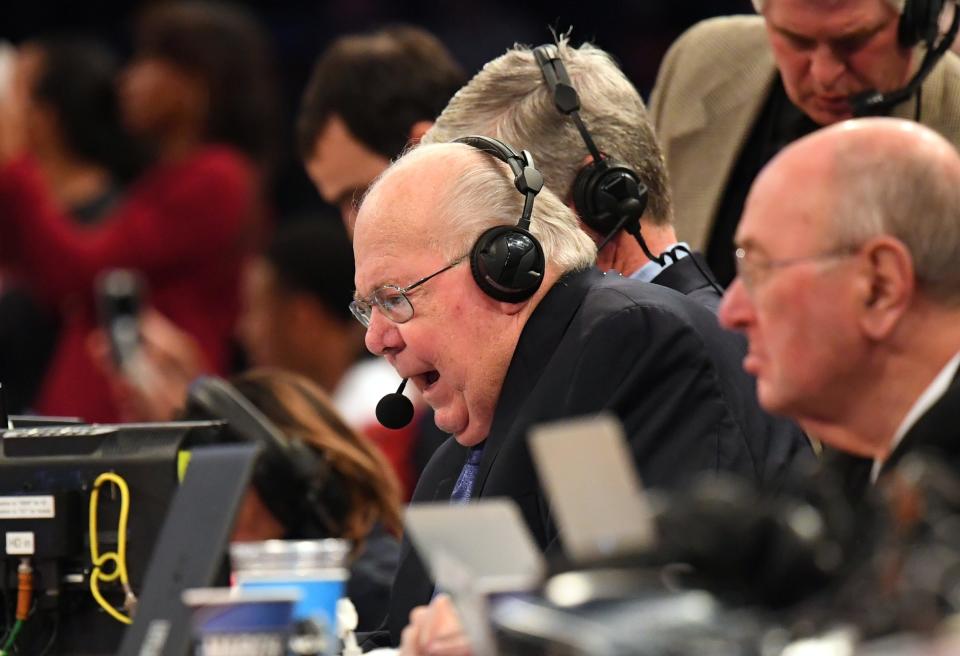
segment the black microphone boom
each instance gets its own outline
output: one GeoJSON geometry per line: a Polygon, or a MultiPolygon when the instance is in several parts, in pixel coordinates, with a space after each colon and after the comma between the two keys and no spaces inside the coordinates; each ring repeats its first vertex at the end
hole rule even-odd
{"type": "MultiPolygon", "coordinates": [[[[954,8],[954,13],[949,28],[937,44],[931,43],[916,73],[904,87],[884,94],[874,90],[865,91],[854,95],[850,98],[852,112],[855,117],[860,117],[884,114],[897,105],[916,94],[919,102],[920,87],[935,65],[947,51],[955,39],[960,27],[960,9],[954,8]]],[[[919,122],[919,110],[916,118],[919,122]]]]}
{"type": "Polygon", "coordinates": [[[376,417],[379,423],[388,429],[401,429],[410,423],[414,414],[414,408],[412,402],[402,394],[407,381],[405,377],[396,392],[385,395],[378,403],[376,409],[376,417]]]}

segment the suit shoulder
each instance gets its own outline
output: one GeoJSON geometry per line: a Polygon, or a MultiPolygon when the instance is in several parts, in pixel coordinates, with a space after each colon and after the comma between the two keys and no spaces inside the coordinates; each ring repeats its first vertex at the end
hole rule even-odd
{"type": "Polygon", "coordinates": [[[681,35],[669,49],[667,57],[685,57],[693,61],[702,62],[710,72],[715,72],[717,67],[727,62],[739,62],[739,58],[758,49],[767,47],[766,33],[762,16],[724,16],[704,20],[692,26],[681,35]]]}
{"type": "Polygon", "coordinates": [[[711,312],[699,303],[672,289],[659,285],[623,278],[607,278],[591,292],[586,304],[591,308],[588,313],[601,322],[612,321],[626,326],[655,319],[658,324],[671,323],[676,326],[716,322],[711,312]]]}
{"type": "Polygon", "coordinates": [[[677,103],[683,105],[692,99],[700,97],[704,90],[716,85],[718,76],[722,78],[739,76],[768,57],[769,47],[763,20],[761,16],[725,16],[706,20],[696,24],[683,33],[670,47],[661,63],[650,104],[656,127],[663,129],[660,121],[671,120],[671,115],[675,113],[677,103]]]}
{"type": "Polygon", "coordinates": [[[944,73],[944,82],[942,104],[942,110],[943,126],[934,126],[946,138],[956,146],[960,146],[960,120],[957,109],[960,104],[960,56],[952,52],[947,52],[941,62],[944,73]]]}

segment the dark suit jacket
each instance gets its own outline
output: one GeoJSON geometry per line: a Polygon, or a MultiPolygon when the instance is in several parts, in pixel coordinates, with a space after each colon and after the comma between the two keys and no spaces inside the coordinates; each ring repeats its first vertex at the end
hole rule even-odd
{"type": "Polygon", "coordinates": [[[673,289],[702,304],[713,312],[717,314],[722,297],[704,276],[709,276],[716,286],[720,287],[706,261],[699,252],[695,252],[672,263],[660,272],[651,282],[660,285],[673,289]],[[699,263],[700,269],[696,268],[699,263]]]}
{"type": "MultiPolygon", "coordinates": [[[[799,479],[805,478],[813,469],[815,459],[808,439],[798,425],[788,419],[771,415],[760,407],[755,388],[755,380],[740,367],[728,372],[729,380],[724,383],[731,391],[729,397],[732,409],[736,414],[748,437],[749,448],[758,466],[758,480],[767,490],[781,487],[787,468],[797,470],[799,479]]],[[[664,268],[651,282],[678,291],[717,314],[722,297],[715,287],[720,288],[706,261],[699,252],[694,252],[664,268]]],[[[726,331],[719,339],[726,341],[729,352],[738,353],[741,362],[747,351],[747,340],[742,334],[726,331]]]]}
{"type": "Polygon", "coordinates": [[[960,371],[958,371],[943,396],[927,410],[908,431],[898,446],[884,464],[881,474],[894,469],[908,453],[924,453],[942,459],[951,465],[960,474],[960,371]]]}
{"type": "MultiPolygon", "coordinates": [[[[960,371],[958,371],[945,393],[908,431],[881,469],[881,476],[895,469],[908,454],[920,453],[946,461],[960,475],[960,371]]],[[[843,482],[844,492],[851,502],[856,502],[863,498],[871,486],[873,460],[826,448],[821,468],[828,475],[843,482]]]]}
{"type": "MultiPolygon", "coordinates": [[[[742,412],[743,398],[754,394],[752,387],[742,388],[741,350],[734,348],[712,313],[676,291],[591,270],[565,276],[548,292],[525,326],[506,375],[474,488],[474,498],[509,497],[515,501],[537,543],[544,549],[558,537],[528,451],[527,432],[533,424],[609,410],[622,420],[636,466],[645,487],[679,487],[698,473],[728,471],[760,481],[767,463],[757,462],[742,412]]],[[[366,640],[365,647],[397,643],[413,606],[429,603],[434,586],[406,538],[393,588],[389,614],[382,631],[366,640]]],[[[448,500],[468,452],[451,438],[438,449],[420,478],[412,502],[448,500]]]]}

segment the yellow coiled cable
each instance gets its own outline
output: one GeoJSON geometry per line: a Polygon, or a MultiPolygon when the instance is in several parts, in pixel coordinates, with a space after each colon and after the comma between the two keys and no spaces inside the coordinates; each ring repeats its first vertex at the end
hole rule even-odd
{"type": "Polygon", "coordinates": [[[99,581],[109,582],[119,580],[125,591],[127,599],[127,608],[136,600],[130,587],[126,563],[126,544],[127,524],[130,506],[130,494],[128,485],[122,477],[114,473],[102,473],[95,481],[90,498],[89,521],[91,557],[93,568],[90,578],[90,587],[92,595],[99,605],[117,621],[127,624],[132,624],[132,618],[122,613],[109,604],[99,590],[99,581]],[[118,527],[117,552],[99,553],[97,530],[97,513],[100,486],[108,482],[114,483],[119,488],[121,504],[118,527]],[[109,573],[102,572],[101,568],[112,561],[114,565],[113,571],[109,573]]]}

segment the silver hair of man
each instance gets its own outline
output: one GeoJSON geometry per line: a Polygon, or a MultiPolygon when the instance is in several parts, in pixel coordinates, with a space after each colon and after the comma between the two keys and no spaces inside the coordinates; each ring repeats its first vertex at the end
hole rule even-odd
{"type": "MultiPolygon", "coordinates": [[[[894,8],[897,13],[902,13],[907,0],[884,0],[894,8]]],[[[758,13],[762,14],[765,6],[773,0],[752,0],[754,8],[758,13]]]]}
{"type": "MultiPolygon", "coordinates": [[[[894,147],[861,139],[845,142],[835,153],[833,183],[837,199],[836,221],[832,224],[832,237],[838,245],[856,247],[873,237],[885,234],[895,237],[906,246],[912,257],[918,288],[932,299],[953,306],[960,305],[960,218],[960,176],[955,168],[945,172],[939,159],[930,157],[921,149],[894,147]]],[[[942,141],[942,137],[929,131],[928,136],[942,141]]]]}
{"type": "MultiPolygon", "coordinates": [[[[423,143],[439,143],[470,134],[488,135],[530,151],[548,186],[562,196],[569,197],[576,176],[583,166],[588,152],[571,118],[558,112],[530,48],[518,45],[488,63],[450,101],[430,131],[424,136],[423,143]]],[[[574,49],[566,37],[560,37],[556,46],[580,98],[581,115],[600,150],[632,167],[649,190],[647,214],[654,224],[664,224],[672,222],[672,208],[664,159],[641,97],[608,53],[588,43],[574,49]]]]}
{"type": "MultiPolygon", "coordinates": [[[[426,242],[451,261],[469,252],[479,235],[486,230],[497,225],[517,225],[522,212],[524,196],[517,191],[511,170],[506,164],[468,145],[445,143],[419,146],[407,152],[382,174],[373,187],[395,174],[434,158],[444,170],[455,172],[456,177],[445,191],[441,213],[450,229],[434,231],[426,242]]],[[[582,270],[592,265],[596,258],[596,245],[580,228],[575,213],[545,186],[536,197],[529,231],[540,241],[546,261],[561,272],[582,270]]]]}

